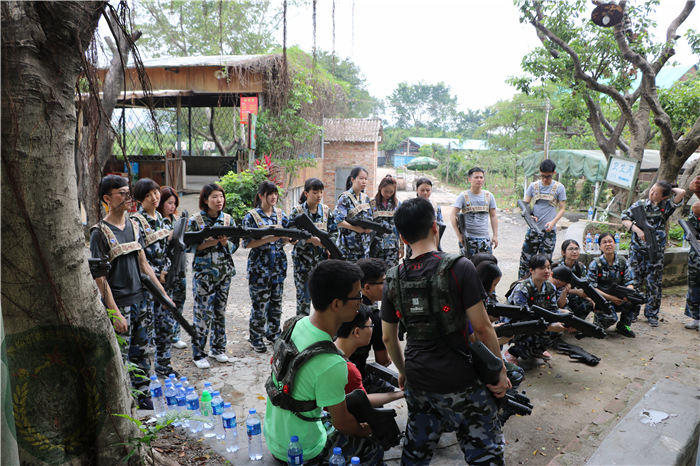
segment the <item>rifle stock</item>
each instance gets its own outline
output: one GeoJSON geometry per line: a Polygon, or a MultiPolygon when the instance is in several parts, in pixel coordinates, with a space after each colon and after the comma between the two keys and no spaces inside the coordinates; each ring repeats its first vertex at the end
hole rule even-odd
{"type": "Polygon", "coordinates": [[[398,377],[398,373],[391,370],[386,367],[379,364],[375,362],[365,364],[365,371],[367,374],[371,374],[380,379],[388,383],[397,388],[399,388],[398,377]]]}
{"type": "Polygon", "coordinates": [[[111,269],[111,265],[107,257],[105,256],[99,258],[88,258],[88,263],[92,277],[93,279],[106,276],[110,269],[111,269]]]}
{"type": "Polygon", "coordinates": [[[197,232],[188,232],[184,234],[184,243],[187,247],[193,244],[199,244],[210,238],[225,236],[230,238],[249,239],[260,239],[267,236],[273,236],[298,240],[303,239],[310,239],[312,235],[306,231],[295,229],[267,227],[268,228],[250,228],[234,226],[218,226],[210,227],[208,226],[197,232]]]}
{"type": "Polygon", "coordinates": [[[597,309],[607,314],[613,313],[609,302],[586,280],[584,280],[576,276],[572,273],[571,285],[577,288],[582,289],[587,296],[592,299],[595,304],[597,309]]]}
{"type": "Polygon", "coordinates": [[[692,225],[684,219],[679,220],[679,224],[683,229],[686,235],[686,239],[688,242],[691,248],[695,251],[696,255],[700,256],[700,242],[698,241],[699,237],[698,233],[692,225]]]}
{"type": "Polygon", "coordinates": [[[372,407],[366,394],[362,389],[357,389],[346,396],[346,403],[348,412],[354,416],[359,423],[366,422],[372,428],[372,435],[380,441],[384,450],[388,450],[400,443],[402,434],[396,422],[396,410],[388,408],[376,408],[372,407]]]}
{"type": "Polygon", "coordinates": [[[495,328],[497,337],[505,337],[517,335],[526,335],[542,333],[548,328],[548,324],[541,318],[540,319],[527,321],[513,322],[502,324],[495,328]]]}
{"type": "Polygon", "coordinates": [[[522,200],[518,200],[517,203],[521,210],[521,215],[525,220],[530,229],[534,230],[539,236],[542,232],[534,220],[532,212],[529,205],[522,200]]]}
{"type": "Polygon", "coordinates": [[[600,339],[605,338],[606,334],[603,328],[579,318],[570,313],[561,313],[550,311],[538,306],[532,306],[530,309],[535,317],[544,319],[547,322],[551,324],[557,322],[564,324],[565,326],[574,328],[580,332],[576,337],[578,339],[585,337],[592,337],[600,339]]]}
{"type": "Polygon", "coordinates": [[[608,294],[616,297],[622,299],[627,299],[631,303],[637,305],[646,304],[646,300],[644,296],[636,290],[628,288],[620,285],[616,285],[608,288],[601,288],[604,292],[608,294]]]}
{"type": "Polygon", "coordinates": [[[648,247],[650,260],[655,263],[659,258],[659,251],[654,228],[649,224],[646,215],[645,210],[643,205],[638,205],[630,209],[635,225],[644,231],[645,238],[645,242],[648,247]]]}
{"type": "Polygon", "coordinates": [[[316,226],[308,215],[304,212],[294,219],[296,225],[300,228],[319,238],[322,244],[328,251],[331,259],[343,260],[344,256],[331,237],[328,233],[320,229],[316,226]]]}
{"type": "Polygon", "coordinates": [[[354,218],[344,220],[351,225],[358,227],[375,231],[379,234],[387,234],[387,235],[392,233],[392,229],[389,228],[378,222],[363,219],[359,218],[354,218]]]}
{"type": "Polygon", "coordinates": [[[498,303],[490,303],[486,305],[486,310],[488,314],[494,317],[502,317],[517,321],[528,320],[533,320],[533,315],[527,307],[528,306],[517,306],[498,303]]]}

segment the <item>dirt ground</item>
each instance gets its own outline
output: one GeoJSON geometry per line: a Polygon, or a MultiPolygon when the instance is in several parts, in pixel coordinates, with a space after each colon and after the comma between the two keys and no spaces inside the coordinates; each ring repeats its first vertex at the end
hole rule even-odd
{"type": "MultiPolygon", "coordinates": [[[[660,326],[652,329],[643,317],[632,327],[638,337],[630,339],[611,331],[604,340],[585,339],[577,340],[568,334],[564,338],[567,342],[581,346],[602,360],[595,368],[574,361],[567,356],[557,354],[547,363],[537,360],[526,365],[526,378],[521,387],[535,406],[532,416],[512,417],[504,426],[507,464],[547,465],[558,454],[563,453],[580,443],[585,458],[595,448],[597,439],[586,441],[581,432],[602,435],[614,428],[614,417],[602,422],[610,404],[623,397],[626,408],[635,404],[643,394],[642,388],[653,382],[652,378],[640,380],[640,374],[654,366],[654,357],[660,354],[696,355],[698,351],[698,332],[684,329],[685,288],[663,291],[660,326]]],[[[237,274],[232,281],[226,314],[229,363],[219,364],[210,357],[211,369],[200,370],[193,365],[190,348],[172,350],[174,368],[195,382],[199,391],[204,380],[212,381],[214,388],[220,390],[225,400],[239,406],[237,413],[242,423],[243,408],[256,407],[263,417],[265,404],[264,382],[268,375],[270,351],[261,355],[254,352],[248,344],[248,321],[251,306],[246,277],[247,250],[239,250],[233,256],[237,274]]],[[[494,251],[504,275],[497,293],[502,298],[510,283],[517,278],[518,261],[526,226],[519,213],[513,213],[509,210],[498,210],[500,246],[494,251]]],[[[464,464],[454,436],[446,434],[432,464],[464,464]]],[[[283,307],[283,321],[295,314],[295,292],[290,247],[288,246],[289,269],[284,288],[283,307]]],[[[433,197],[442,207],[446,222],[457,193],[436,191],[433,197]]],[[[443,248],[449,252],[458,252],[456,235],[449,225],[443,239],[443,248]]],[[[192,213],[196,208],[197,196],[189,195],[181,198],[181,204],[192,213]]],[[[210,464],[211,460],[198,451],[185,464],[210,464]]],[[[167,455],[177,460],[183,445],[160,446],[170,451],[167,455]]],[[[684,382],[697,385],[697,369],[684,372],[684,382]]],[[[398,464],[399,451],[393,448],[386,456],[388,464],[398,464]]],[[[399,412],[399,419],[405,420],[405,405],[399,400],[391,405],[399,412]]],[[[184,316],[192,318],[192,297],[189,289],[184,316]]],[[[401,199],[415,196],[413,192],[399,192],[401,199]]],[[[565,230],[558,230],[558,245],[563,241],[565,230]]],[[[189,343],[189,336],[183,332],[183,340],[189,343]]]]}

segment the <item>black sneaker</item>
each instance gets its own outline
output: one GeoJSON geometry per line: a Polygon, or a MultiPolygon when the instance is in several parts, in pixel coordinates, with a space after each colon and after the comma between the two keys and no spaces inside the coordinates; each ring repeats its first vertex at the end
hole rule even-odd
{"type": "Polygon", "coordinates": [[[653,317],[648,317],[648,322],[651,327],[657,327],[659,326],[659,322],[657,318],[653,317]]]}
{"type": "Polygon", "coordinates": [[[146,410],[153,410],[154,408],[153,402],[151,398],[152,397],[142,397],[138,399],[138,403],[139,409],[146,410]]]}
{"type": "Polygon", "coordinates": [[[628,325],[619,325],[617,326],[616,327],[616,331],[624,336],[626,336],[630,338],[634,338],[637,336],[636,335],[631,329],[628,325]]]}
{"type": "Polygon", "coordinates": [[[162,367],[158,366],[157,368],[156,366],[155,372],[160,375],[167,379],[168,378],[170,374],[174,374],[176,378],[179,378],[179,373],[170,366],[162,367]]]}
{"type": "Polygon", "coordinates": [[[257,352],[260,353],[264,353],[268,350],[267,349],[266,345],[262,342],[254,343],[255,342],[250,342],[251,347],[257,352]]]}

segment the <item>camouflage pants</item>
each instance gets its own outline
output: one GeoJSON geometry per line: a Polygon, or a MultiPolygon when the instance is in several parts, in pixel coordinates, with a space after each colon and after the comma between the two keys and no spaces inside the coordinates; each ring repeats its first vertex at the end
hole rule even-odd
{"type": "Polygon", "coordinates": [[[507,376],[511,383],[513,389],[517,389],[520,385],[524,379],[524,369],[515,364],[513,364],[504,360],[504,362],[507,372],[507,376]]]}
{"type": "Polygon", "coordinates": [[[249,291],[252,303],[251,312],[249,322],[249,336],[251,344],[263,344],[263,337],[265,337],[270,341],[275,341],[279,336],[281,332],[280,324],[282,309],[283,283],[269,283],[265,284],[249,284],[249,291]]]}
{"type": "Polygon", "coordinates": [[[646,250],[643,250],[632,247],[630,250],[628,264],[634,272],[635,278],[635,289],[641,292],[643,284],[646,285],[644,291],[646,302],[644,313],[645,317],[657,318],[660,307],[662,288],[663,254],[664,247],[660,246],[660,252],[661,258],[655,262],[651,261],[646,250]]]}
{"type": "Polygon", "coordinates": [[[466,245],[461,245],[460,250],[461,254],[471,260],[474,255],[478,253],[493,253],[492,246],[490,238],[466,237],[466,245]]]}
{"type": "Polygon", "coordinates": [[[497,418],[497,409],[495,401],[484,385],[479,383],[465,390],[455,393],[441,394],[421,391],[406,385],[405,394],[408,410],[408,418],[401,465],[429,465],[440,438],[443,432],[455,431],[466,462],[471,466],[504,464],[504,440],[500,423],[497,418]]]}
{"type": "Polygon", "coordinates": [[[154,321],[155,317],[155,301],[150,292],[143,290],[147,308],[146,317],[143,318],[143,325],[147,332],[148,338],[148,342],[146,350],[151,356],[155,354],[155,340],[156,336],[155,331],[155,325],[154,321]]]}
{"type": "Polygon", "coordinates": [[[142,377],[133,372],[130,373],[132,385],[136,389],[143,390],[147,393],[148,386],[150,382],[149,378],[151,370],[151,361],[147,349],[149,343],[148,322],[153,320],[148,315],[149,311],[146,298],[143,301],[130,305],[118,307],[121,313],[127,321],[127,331],[120,335],[126,340],[126,344],[120,348],[124,362],[129,361],[137,365],[143,372],[142,377]]]}
{"type": "Polygon", "coordinates": [[[516,335],[512,341],[512,345],[507,351],[512,355],[524,359],[530,358],[533,354],[540,353],[551,347],[554,341],[561,336],[561,333],[551,332],[542,332],[537,334],[525,335],[516,335]]]}
{"type": "MultiPolygon", "coordinates": [[[[333,448],[341,448],[346,464],[350,466],[350,461],[353,456],[360,458],[360,464],[370,466],[383,465],[384,451],[379,441],[372,436],[366,437],[361,437],[344,434],[334,430],[328,437],[323,449],[316,457],[310,459],[304,458],[304,465],[308,466],[327,465],[333,453],[333,448]]],[[[286,459],[285,461],[277,460],[283,464],[287,464],[286,459]]]]}
{"type": "Polygon", "coordinates": [[[313,267],[308,267],[294,262],[294,279],[296,291],[296,314],[300,315],[309,316],[311,309],[311,300],[308,288],[308,278],[313,267]]]}
{"type": "Polygon", "coordinates": [[[193,280],[194,315],[193,324],[199,335],[200,350],[192,344],[193,359],[197,360],[208,356],[201,351],[205,348],[208,336],[211,332],[211,351],[215,354],[224,354],[226,345],[225,314],[231,279],[231,275],[225,274],[221,280],[214,282],[210,280],[210,276],[206,274],[195,273],[193,280]]]}
{"type": "Polygon", "coordinates": [[[543,231],[540,235],[528,228],[521,252],[519,272],[519,279],[525,278],[529,272],[529,261],[532,256],[538,254],[544,254],[551,261],[556,243],[556,229],[549,232],[543,231]]]}
{"type": "Polygon", "coordinates": [[[388,249],[381,248],[377,248],[373,257],[384,261],[387,266],[387,270],[392,267],[397,266],[399,261],[399,251],[398,247],[394,248],[388,249]]]}
{"type": "MultiPolygon", "coordinates": [[[[182,315],[184,310],[184,305],[186,298],[186,279],[184,278],[177,282],[173,289],[168,292],[170,297],[176,306],[177,309],[182,315]]],[[[180,335],[181,329],[180,324],[176,321],[174,321],[173,330],[171,336],[171,344],[180,340],[180,335]]]]}
{"type": "Polygon", "coordinates": [[[695,261],[693,262],[691,254],[691,260],[688,267],[688,289],[686,301],[685,315],[695,320],[700,319],[700,257],[695,256],[695,261]]]}
{"type": "Polygon", "coordinates": [[[171,350],[174,325],[176,322],[170,312],[160,304],[156,302],[154,310],[155,330],[155,354],[156,368],[166,368],[170,366],[171,362],[171,350]]]}

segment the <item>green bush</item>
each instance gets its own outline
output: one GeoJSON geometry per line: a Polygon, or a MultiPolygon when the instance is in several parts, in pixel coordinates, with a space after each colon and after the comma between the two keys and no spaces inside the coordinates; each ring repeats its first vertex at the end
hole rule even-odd
{"type": "Polygon", "coordinates": [[[676,242],[680,242],[683,240],[684,232],[683,228],[679,225],[674,225],[676,226],[671,227],[669,231],[669,239],[676,242]]]}
{"type": "MultiPolygon", "coordinates": [[[[246,170],[238,174],[230,172],[220,179],[219,183],[224,190],[226,197],[226,205],[225,212],[230,214],[235,221],[240,224],[247,213],[253,207],[253,203],[260,183],[268,180],[269,172],[265,166],[257,166],[253,172],[246,170]]],[[[280,197],[284,194],[280,187],[280,197]]]]}

